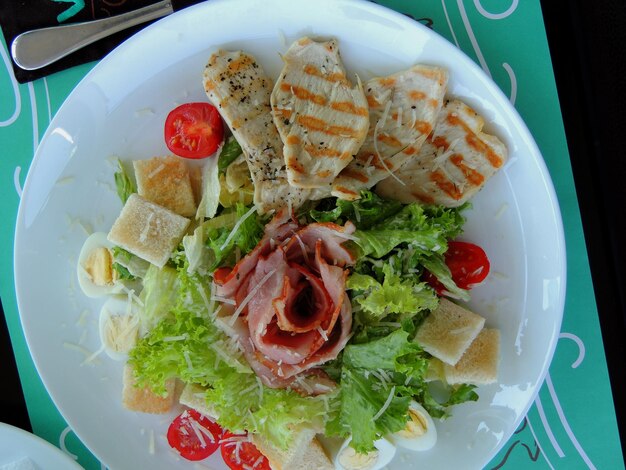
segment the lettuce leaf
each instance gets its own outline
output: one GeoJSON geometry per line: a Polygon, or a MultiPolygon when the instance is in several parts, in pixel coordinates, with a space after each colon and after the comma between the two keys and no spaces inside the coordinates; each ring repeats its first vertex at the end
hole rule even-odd
{"type": "Polygon", "coordinates": [[[220,172],[224,172],[229,165],[240,156],[243,152],[241,146],[233,136],[229,136],[226,140],[222,148],[218,158],[218,168],[220,172]]]}
{"type": "Polygon", "coordinates": [[[190,274],[184,261],[178,268],[178,277],[173,290],[177,300],[167,314],[136,346],[129,354],[129,361],[135,373],[138,386],[148,386],[156,393],[165,394],[165,381],[176,376],[185,382],[199,385],[206,388],[205,398],[221,417],[217,421],[224,427],[233,431],[246,430],[253,433],[260,433],[279,448],[287,448],[293,437],[293,427],[303,423],[320,427],[336,413],[338,403],[334,394],[321,395],[316,397],[303,397],[290,390],[266,388],[251,370],[235,343],[217,328],[211,317],[212,309],[207,288],[209,279],[197,274],[190,274]]]}
{"type": "Polygon", "coordinates": [[[365,274],[354,273],[348,278],[347,289],[352,290],[352,302],[358,305],[368,321],[379,320],[390,314],[400,314],[412,316],[422,311],[435,309],[438,304],[438,296],[424,283],[420,282],[418,277],[414,275],[401,276],[393,272],[390,264],[385,264],[382,269],[384,274],[384,279],[382,283],[373,277],[365,274]]]}
{"type": "Polygon", "coordinates": [[[125,168],[120,159],[118,159],[118,170],[114,174],[114,179],[117,193],[123,204],[125,204],[130,195],[137,192],[136,186],[131,177],[129,173],[125,168]]]}
{"type": "Polygon", "coordinates": [[[205,162],[205,166],[202,170],[202,195],[196,213],[196,220],[203,220],[206,218],[211,218],[215,216],[219,207],[220,185],[218,163],[214,157],[205,162]]]}
{"type": "Polygon", "coordinates": [[[414,395],[424,393],[425,386],[422,378],[428,368],[428,355],[416,344],[409,341],[407,332],[399,329],[385,337],[365,344],[347,345],[343,354],[343,366],[341,372],[340,403],[339,412],[327,425],[326,429],[329,434],[345,437],[352,435],[351,446],[358,452],[367,452],[374,449],[374,442],[381,437],[402,430],[406,423],[409,403],[414,395]]]}
{"type": "Polygon", "coordinates": [[[403,204],[395,200],[386,200],[381,198],[371,191],[363,190],[360,199],[353,201],[349,201],[338,199],[328,199],[323,201],[317,208],[310,210],[308,215],[314,220],[318,222],[328,222],[345,223],[346,220],[350,220],[360,229],[366,229],[393,215],[402,209],[403,204]]]}
{"type": "Polygon", "coordinates": [[[151,264],[147,271],[143,281],[144,288],[141,293],[140,298],[143,303],[143,308],[141,311],[140,323],[143,330],[149,331],[164,318],[169,315],[171,310],[177,304],[179,283],[176,270],[168,266],[166,266],[161,269],[151,264]]]}

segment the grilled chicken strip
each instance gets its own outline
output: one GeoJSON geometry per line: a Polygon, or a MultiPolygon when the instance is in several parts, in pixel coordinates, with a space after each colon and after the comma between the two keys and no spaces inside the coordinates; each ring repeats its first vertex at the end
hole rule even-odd
{"type": "Polygon", "coordinates": [[[294,207],[301,205],[308,197],[308,190],[293,187],[288,184],[283,155],[283,145],[270,112],[270,98],[272,83],[254,57],[241,51],[231,52],[220,50],[211,56],[205,69],[203,80],[205,90],[211,102],[218,108],[221,115],[242,147],[250,170],[255,189],[254,201],[261,213],[290,204],[294,207]]]}
{"type": "Polygon", "coordinates": [[[360,190],[370,188],[387,177],[418,152],[433,128],[437,117],[442,107],[448,80],[448,75],[446,69],[423,65],[415,65],[409,69],[386,77],[376,77],[366,83],[365,90],[369,108],[370,126],[366,140],[353,161],[342,172],[332,185],[332,195],[344,199],[353,200],[359,198],[360,190]]]}
{"type": "Polygon", "coordinates": [[[340,57],[337,41],[317,42],[305,37],[295,42],[283,57],[285,65],[271,95],[272,115],[284,144],[284,154],[288,178],[291,185],[303,188],[321,188],[328,193],[332,182],[343,168],[349,164],[365,139],[369,125],[367,101],[360,82],[354,87],[347,78],[340,57]]]}
{"type": "Polygon", "coordinates": [[[482,132],[485,120],[467,105],[457,99],[446,103],[440,113],[432,135],[426,141],[418,155],[406,163],[397,174],[398,179],[388,177],[377,185],[376,192],[384,197],[400,200],[405,203],[418,202],[429,204],[440,204],[450,207],[462,205],[482,188],[487,180],[503,165],[507,158],[507,147],[495,136],[482,132]]]}

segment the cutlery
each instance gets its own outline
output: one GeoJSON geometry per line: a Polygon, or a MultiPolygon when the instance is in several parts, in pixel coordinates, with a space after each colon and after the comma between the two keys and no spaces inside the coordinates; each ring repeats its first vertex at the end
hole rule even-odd
{"type": "Polygon", "coordinates": [[[125,13],[111,17],[92,21],[49,27],[25,32],[17,36],[11,44],[11,55],[16,64],[24,70],[36,70],[51,64],[75,51],[103,38],[133,26],[166,16],[185,7],[198,2],[191,0],[175,1],[163,0],[156,3],[125,13]]]}

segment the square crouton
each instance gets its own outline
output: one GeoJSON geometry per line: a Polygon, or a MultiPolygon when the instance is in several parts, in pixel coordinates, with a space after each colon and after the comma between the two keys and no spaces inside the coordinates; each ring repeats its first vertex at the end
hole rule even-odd
{"type": "Polygon", "coordinates": [[[171,379],[166,382],[166,395],[162,397],[153,393],[149,388],[137,388],[133,370],[129,365],[124,366],[123,379],[122,403],[125,408],[131,411],[156,414],[163,414],[168,412],[175,403],[176,393],[176,379],[171,379]]]}
{"type": "Polygon", "coordinates": [[[455,365],[483,327],[486,319],[442,297],[438,307],[429,314],[417,332],[415,340],[422,348],[433,356],[450,365],[455,365]]]}
{"type": "Polygon", "coordinates": [[[146,199],[166,208],[184,217],[190,217],[196,214],[196,205],[188,167],[184,161],[176,156],[171,155],[164,157],[156,157],[145,160],[137,160],[133,162],[137,184],[138,194],[146,199]]]}
{"type": "Polygon", "coordinates": [[[500,350],[500,332],[496,329],[489,329],[485,328],[479,334],[455,366],[444,365],[444,373],[446,381],[450,384],[468,383],[478,385],[488,384],[496,382],[500,350]]]}
{"type": "Polygon", "coordinates": [[[303,427],[298,427],[294,429],[294,436],[290,446],[286,449],[281,449],[272,444],[265,439],[258,435],[252,435],[252,441],[255,445],[268,459],[273,470],[305,470],[314,468],[320,470],[333,470],[335,467],[329,459],[324,449],[317,439],[315,429],[303,427]]]}
{"type": "Polygon", "coordinates": [[[120,214],[114,223],[108,235],[108,240],[126,250],[140,257],[161,268],[169,259],[172,252],[182,238],[190,222],[191,221],[163,207],[149,201],[136,194],[132,194],[127,201],[120,214]]]}
{"type": "Polygon", "coordinates": [[[203,415],[213,419],[219,419],[219,413],[207,403],[205,397],[205,389],[197,384],[186,384],[183,389],[179,399],[179,403],[197,411],[203,415]]]}

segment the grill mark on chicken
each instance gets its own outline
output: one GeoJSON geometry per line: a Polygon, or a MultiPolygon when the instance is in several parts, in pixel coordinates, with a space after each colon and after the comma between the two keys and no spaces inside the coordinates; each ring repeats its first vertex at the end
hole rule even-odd
{"type": "Polygon", "coordinates": [[[481,173],[470,167],[466,165],[462,156],[463,155],[455,154],[450,157],[450,161],[461,171],[469,183],[475,186],[479,186],[484,183],[485,177],[481,173]]]}
{"type": "Polygon", "coordinates": [[[331,193],[337,197],[350,199],[352,194],[359,196],[360,190],[370,188],[380,181],[390,176],[391,171],[399,168],[417,153],[432,130],[438,114],[442,106],[447,83],[447,73],[444,69],[421,65],[417,65],[407,70],[385,77],[374,78],[365,84],[366,96],[370,110],[370,127],[366,140],[354,159],[341,173],[335,182],[331,193]],[[349,187],[350,192],[343,191],[349,187]]]}
{"type": "Polygon", "coordinates": [[[309,191],[289,186],[287,180],[281,140],[273,121],[271,114],[270,98],[272,83],[254,57],[241,51],[232,52],[221,50],[211,55],[204,72],[203,84],[210,101],[219,109],[221,115],[242,147],[255,187],[254,201],[260,211],[265,212],[289,204],[293,207],[299,207],[309,196],[309,191]]]}
{"type": "Polygon", "coordinates": [[[405,203],[418,201],[430,204],[440,204],[450,207],[459,206],[476,194],[504,163],[507,157],[507,148],[497,137],[483,132],[484,120],[471,108],[459,100],[447,102],[436,121],[432,136],[428,139],[418,154],[403,166],[399,177],[405,185],[401,187],[397,181],[387,178],[379,183],[376,190],[383,197],[393,196],[405,203]]]}
{"type": "Polygon", "coordinates": [[[359,82],[354,88],[346,78],[335,41],[317,42],[304,38],[293,44],[283,57],[285,64],[272,94],[272,113],[274,121],[284,143],[284,152],[289,183],[295,186],[313,189],[316,198],[329,195],[330,185],[342,169],[351,161],[365,139],[369,125],[367,100],[359,82]],[[288,113],[282,112],[288,108],[288,113]]]}
{"type": "Polygon", "coordinates": [[[348,84],[345,74],[338,72],[328,74],[323,73],[320,69],[316,67],[312,64],[306,64],[303,69],[303,72],[308,75],[317,77],[322,79],[333,83],[348,84]]]}
{"type": "Polygon", "coordinates": [[[307,115],[298,115],[296,118],[297,123],[310,131],[314,131],[321,132],[325,134],[333,136],[358,138],[362,134],[360,130],[345,126],[332,125],[322,119],[307,115]]]}
{"type": "Polygon", "coordinates": [[[305,88],[292,84],[284,82],[280,84],[280,89],[283,91],[290,92],[299,99],[309,101],[322,106],[326,105],[327,100],[324,96],[317,94],[311,92],[305,88]]]}
{"type": "Polygon", "coordinates": [[[346,113],[353,114],[361,116],[368,116],[369,114],[368,109],[364,107],[358,107],[354,105],[354,103],[342,101],[343,102],[333,102],[329,105],[332,109],[346,113]]]}

